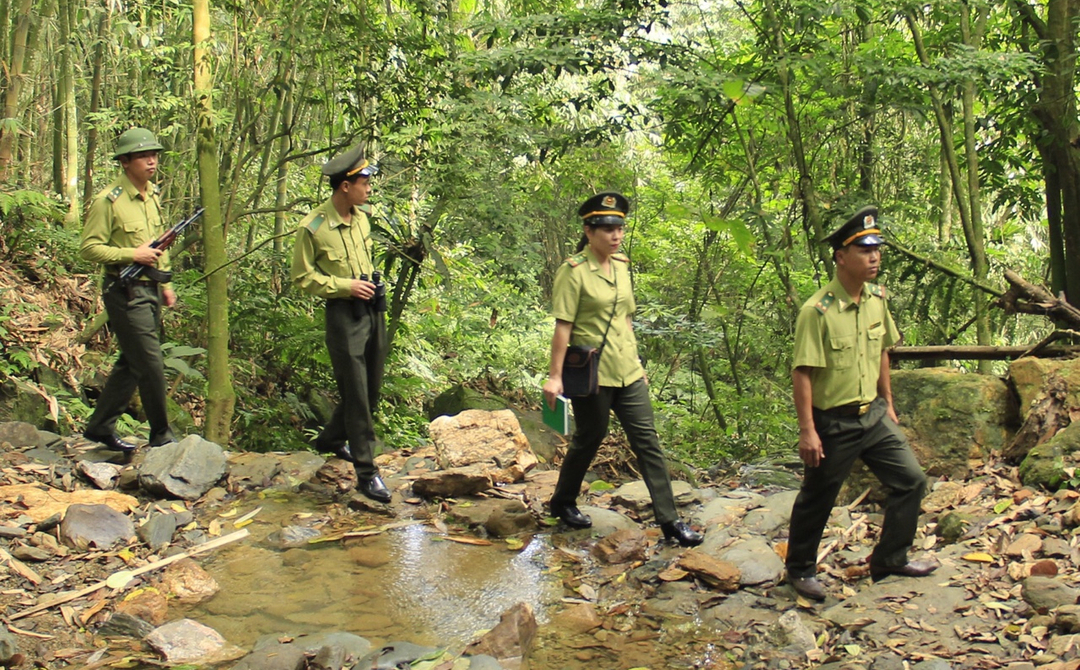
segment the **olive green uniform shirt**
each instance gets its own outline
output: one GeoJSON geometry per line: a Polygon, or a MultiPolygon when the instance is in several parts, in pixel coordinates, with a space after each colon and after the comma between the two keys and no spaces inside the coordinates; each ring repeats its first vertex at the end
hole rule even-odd
{"type": "Polygon", "coordinates": [[[291,273],[292,282],[306,292],[322,298],[347,298],[351,296],[352,281],[363,275],[371,276],[373,272],[371,229],[366,212],[358,208],[353,208],[350,222],[345,222],[338,213],[330,198],[302,219],[296,235],[291,273]]]}
{"type": "Polygon", "coordinates": [[[874,284],[864,284],[859,304],[854,303],[838,279],[834,279],[814,294],[801,308],[796,323],[793,367],[811,367],[812,406],[823,410],[854,403],[866,404],[876,398],[882,351],[899,341],[900,334],[887,308],[884,288],[874,284]]]}
{"type": "Polygon", "coordinates": [[[644,371],[638,358],[636,339],[627,319],[636,309],[629,272],[629,259],[621,253],[610,256],[611,277],[605,276],[595,255],[587,248],[569,259],[557,270],[553,291],[553,316],[559,320],[573,323],[570,345],[600,346],[610,318],[611,323],[599,364],[598,376],[600,386],[625,387],[642,378],[644,371]]]}
{"type": "MultiPolygon", "coordinates": [[[[81,258],[113,267],[109,271],[114,274],[134,262],[135,249],[145,243],[158,238],[164,231],[158,186],[152,183],[147,185],[145,198],[136,188],[124,173],[96,195],[89,210],[82,233],[80,252],[81,258]]],[[[171,267],[169,252],[165,250],[154,267],[167,272],[171,267]]],[[[172,288],[171,283],[165,283],[162,288],[172,288]]]]}

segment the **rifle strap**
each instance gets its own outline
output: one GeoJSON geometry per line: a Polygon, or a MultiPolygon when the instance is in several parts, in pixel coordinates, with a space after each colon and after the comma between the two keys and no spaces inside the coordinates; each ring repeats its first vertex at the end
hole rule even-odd
{"type": "Polygon", "coordinates": [[[173,272],[163,271],[151,266],[147,266],[143,273],[148,278],[153,281],[160,283],[167,283],[172,281],[173,272]]]}

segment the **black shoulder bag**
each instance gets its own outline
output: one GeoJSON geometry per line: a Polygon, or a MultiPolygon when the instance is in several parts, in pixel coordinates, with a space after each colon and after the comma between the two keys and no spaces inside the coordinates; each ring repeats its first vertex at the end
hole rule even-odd
{"type": "Polygon", "coordinates": [[[615,289],[615,295],[611,315],[608,321],[600,347],[594,347],[583,345],[568,345],[564,359],[562,372],[563,390],[563,395],[570,397],[585,397],[597,394],[599,390],[598,368],[601,355],[617,308],[618,294],[617,274],[612,266],[615,289]]]}

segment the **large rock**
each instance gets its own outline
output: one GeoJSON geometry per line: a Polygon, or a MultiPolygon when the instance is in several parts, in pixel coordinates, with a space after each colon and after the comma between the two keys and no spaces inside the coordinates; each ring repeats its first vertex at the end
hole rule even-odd
{"type": "Polygon", "coordinates": [[[440,467],[446,469],[470,466],[477,466],[490,473],[494,481],[504,483],[521,481],[526,473],[538,463],[513,412],[509,410],[494,411],[476,410],[467,410],[454,416],[440,416],[430,423],[429,432],[440,467]]]}
{"type": "Polygon", "coordinates": [[[459,384],[454,386],[440,394],[426,409],[429,420],[433,420],[441,416],[447,415],[452,416],[468,410],[483,410],[494,411],[507,409],[510,405],[505,399],[492,395],[487,395],[459,384]]]}
{"type": "Polygon", "coordinates": [[[490,476],[476,466],[465,468],[455,468],[422,475],[413,481],[412,488],[414,494],[426,498],[446,498],[473,495],[491,488],[493,484],[490,476]]]}
{"type": "Polygon", "coordinates": [[[734,564],[719,560],[700,551],[694,550],[688,550],[680,558],[677,563],[678,567],[700,579],[709,585],[725,592],[733,592],[738,590],[741,577],[739,570],[734,564]]]}
{"type": "Polygon", "coordinates": [[[992,450],[1002,450],[1020,421],[1008,386],[998,377],[963,373],[947,368],[925,368],[916,370],[899,370],[892,373],[892,385],[895,408],[901,419],[901,426],[927,473],[933,476],[946,475],[953,479],[962,479],[968,474],[969,458],[983,458],[992,450]]]}
{"type": "Polygon", "coordinates": [[[1062,606],[1076,604],[1080,591],[1052,577],[1033,576],[1025,579],[1022,586],[1021,595],[1024,601],[1037,611],[1042,612],[1048,612],[1062,606]]]}
{"type": "Polygon", "coordinates": [[[1028,486],[1040,486],[1050,489],[1056,489],[1070,478],[1067,470],[1077,466],[1080,459],[1080,422],[1076,422],[1060,430],[1049,440],[1032,448],[1024,459],[1019,468],[1019,474],[1023,483],[1028,486]]]}
{"type": "Polygon", "coordinates": [[[181,603],[190,604],[196,604],[212,598],[220,589],[216,580],[193,560],[188,557],[168,566],[162,576],[160,589],[181,603]]]}
{"type": "Polygon", "coordinates": [[[1042,394],[1053,378],[1057,378],[1065,390],[1065,404],[1071,408],[1080,408],[1080,358],[1068,360],[1046,359],[1027,357],[1012,362],[1009,367],[1009,376],[1019,399],[1019,411],[1022,418],[1026,419],[1033,405],[1042,394]]]}
{"type": "MultiPolygon", "coordinates": [[[[646,483],[642,480],[635,480],[622,485],[612,493],[612,501],[629,509],[641,512],[651,509],[652,501],[646,483]]],[[[675,479],[672,483],[672,491],[677,505],[687,505],[697,502],[697,494],[689,483],[675,479]]]]}
{"type": "Polygon", "coordinates": [[[644,532],[639,529],[635,528],[626,530],[619,530],[605,537],[595,544],[592,549],[593,555],[603,562],[609,564],[627,563],[644,560],[648,546],[648,540],[644,532]]]}
{"type": "Polygon", "coordinates": [[[144,639],[148,644],[160,653],[167,663],[176,664],[195,661],[209,663],[242,656],[243,652],[236,653],[236,649],[228,646],[224,638],[215,630],[190,619],[182,619],[165,624],[155,629],[144,639]]]}
{"type": "Polygon", "coordinates": [[[179,442],[150,449],[139,470],[139,483],[142,488],[153,495],[164,497],[174,497],[189,500],[198,499],[217,483],[227,471],[226,455],[220,446],[197,435],[190,435],[179,442]]]}
{"type": "Polygon", "coordinates": [[[784,569],[784,563],[766,540],[759,536],[752,536],[747,539],[733,545],[718,556],[722,560],[734,565],[740,570],[740,584],[745,586],[760,585],[770,585],[778,583],[784,569]]]}
{"type": "Polygon", "coordinates": [[[135,528],[130,518],[105,505],[91,505],[75,504],[69,506],[60,525],[60,536],[62,541],[69,546],[82,550],[92,547],[105,550],[120,541],[127,541],[135,536],[135,528]]]}
{"type": "Polygon", "coordinates": [[[487,633],[466,648],[466,653],[489,655],[501,661],[521,662],[527,654],[537,633],[538,625],[532,609],[527,603],[520,602],[501,614],[499,623],[487,633]]]}
{"type": "Polygon", "coordinates": [[[30,423],[18,421],[0,423],[0,446],[4,443],[8,443],[18,449],[38,447],[39,443],[39,436],[37,428],[30,423]]]}
{"type": "Polygon", "coordinates": [[[48,400],[36,388],[16,379],[9,379],[0,385],[0,421],[8,421],[23,422],[50,430],[56,430],[58,427],[52,416],[48,400]]]}
{"type": "Polygon", "coordinates": [[[272,454],[245,452],[231,456],[228,460],[229,464],[229,481],[244,488],[261,489],[268,487],[275,476],[281,472],[282,468],[278,456],[272,454]]]}
{"type": "Polygon", "coordinates": [[[27,516],[35,523],[40,523],[53,516],[63,514],[71,504],[83,504],[90,505],[101,504],[106,505],[123,514],[139,507],[138,500],[132,496],[112,491],[103,491],[88,489],[81,489],[69,492],[39,484],[17,484],[0,487],[0,501],[11,503],[19,503],[22,508],[20,513],[27,516]]]}

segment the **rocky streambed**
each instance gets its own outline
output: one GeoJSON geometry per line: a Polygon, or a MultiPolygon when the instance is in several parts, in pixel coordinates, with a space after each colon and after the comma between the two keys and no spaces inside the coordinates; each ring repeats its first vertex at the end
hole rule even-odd
{"type": "Polygon", "coordinates": [[[707,534],[705,544],[689,551],[660,542],[642,481],[593,482],[580,499],[595,528],[570,533],[543,515],[558,473],[537,463],[510,413],[470,411],[432,427],[433,445],[420,451],[387,453],[378,458],[395,498],[386,506],[355,496],[349,464],[308,453],[272,454],[229,453],[195,435],[171,446],[141,451],[129,462],[75,438],[61,438],[25,424],[0,424],[0,604],[6,629],[0,635],[0,662],[9,667],[423,668],[799,668],[1080,668],[1080,623],[1076,492],[1047,493],[1018,484],[1014,469],[990,459],[972,463],[974,475],[960,482],[939,477],[924,504],[917,550],[940,561],[940,570],[926,578],[869,581],[866,563],[881,521],[872,491],[836,508],[822,547],[821,576],[831,595],[822,605],[801,601],[781,580],[792,491],[747,484],[763,480],[761,466],[721,476],[706,484],[674,483],[682,514],[707,534]]]}

